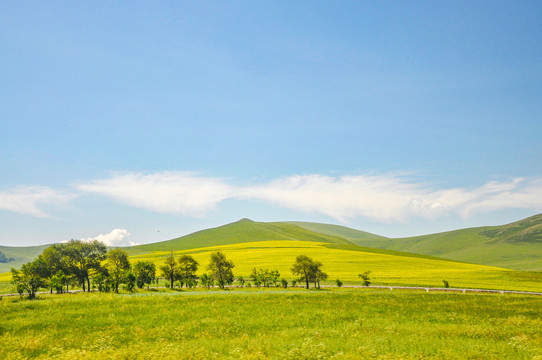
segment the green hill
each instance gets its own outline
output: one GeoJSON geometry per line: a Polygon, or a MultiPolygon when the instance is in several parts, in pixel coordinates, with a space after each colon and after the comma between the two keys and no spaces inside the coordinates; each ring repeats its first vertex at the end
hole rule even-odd
{"type": "Polygon", "coordinates": [[[414,237],[390,239],[362,239],[355,241],[358,245],[423,254],[473,263],[502,267],[519,270],[542,271],[542,213],[507,225],[471,228],[414,237]]]}
{"type": "Polygon", "coordinates": [[[296,225],[308,230],[319,233],[334,236],[338,236],[351,241],[355,243],[360,240],[384,240],[388,238],[370,233],[350,228],[343,226],[327,224],[308,222],[287,222],[287,223],[296,225]]]}
{"type": "Polygon", "coordinates": [[[18,247],[0,246],[0,252],[4,254],[7,259],[13,258],[15,260],[4,263],[0,263],[0,273],[9,271],[12,267],[16,268],[20,268],[22,264],[31,261],[42,253],[44,249],[50,245],[41,245],[39,246],[18,247]]]}
{"type": "Polygon", "coordinates": [[[282,222],[273,222],[269,223],[257,222],[247,219],[243,219],[236,222],[218,227],[200,231],[181,237],[166,241],[125,248],[130,254],[144,253],[150,251],[175,251],[214,246],[227,245],[249,242],[285,240],[290,240],[307,241],[328,243],[342,245],[356,245],[352,242],[339,236],[324,234],[308,230],[294,224],[282,222]]]}

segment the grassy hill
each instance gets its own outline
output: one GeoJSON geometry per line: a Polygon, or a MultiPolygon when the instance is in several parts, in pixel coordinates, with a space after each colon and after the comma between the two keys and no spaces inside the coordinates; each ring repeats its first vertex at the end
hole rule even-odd
{"type": "Polygon", "coordinates": [[[273,222],[269,223],[257,222],[247,219],[242,220],[215,228],[208,229],[200,231],[181,237],[166,241],[155,243],[131,247],[125,249],[131,254],[141,253],[151,251],[175,251],[212,246],[227,245],[247,242],[279,240],[293,240],[318,242],[348,245],[355,245],[352,242],[339,236],[320,233],[308,230],[294,224],[281,222],[273,222]]]}
{"type": "Polygon", "coordinates": [[[361,239],[354,241],[359,245],[431,255],[439,257],[458,260],[473,263],[496,266],[519,270],[542,271],[542,213],[507,225],[486,227],[471,228],[420,236],[392,239],[361,239]]]}
{"type": "Polygon", "coordinates": [[[296,225],[308,230],[315,232],[332,236],[338,236],[351,241],[355,243],[360,240],[384,240],[388,238],[370,233],[350,228],[343,226],[327,224],[308,222],[287,222],[287,223],[296,225]]]}
{"type": "Polygon", "coordinates": [[[43,250],[50,245],[41,245],[39,246],[18,247],[0,246],[0,251],[8,258],[13,258],[14,260],[7,263],[0,263],[0,273],[10,271],[11,267],[19,268],[23,264],[32,260],[43,252],[43,250]]]}

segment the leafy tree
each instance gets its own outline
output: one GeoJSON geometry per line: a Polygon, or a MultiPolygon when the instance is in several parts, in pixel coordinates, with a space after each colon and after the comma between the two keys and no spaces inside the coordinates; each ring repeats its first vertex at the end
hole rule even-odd
{"type": "Polygon", "coordinates": [[[51,289],[51,294],[54,287],[58,292],[62,292],[62,287],[60,290],[58,287],[60,281],[64,284],[62,286],[66,285],[67,281],[67,273],[69,273],[69,270],[67,262],[68,260],[64,253],[64,246],[61,244],[54,244],[44,250],[42,254],[42,258],[46,264],[48,272],[48,277],[50,278],[49,285],[51,289]],[[60,271],[63,277],[62,281],[56,276],[60,271]]]}
{"type": "Polygon", "coordinates": [[[174,282],[179,279],[180,275],[180,273],[178,265],[172,250],[170,255],[166,258],[165,263],[160,268],[162,274],[166,279],[170,281],[170,288],[174,288],[174,282]]]}
{"type": "Polygon", "coordinates": [[[92,269],[96,270],[100,269],[102,261],[106,259],[107,248],[105,244],[97,240],[93,240],[89,242],[85,242],[80,240],[71,240],[63,246],[62,249],[63,254],[67,257],[67,263],[70,273],[74,275],[85,291],[85,282],[88,286],[88,291],[90,291],[90,273],[92,269]]]}
{"type": "Polygon", "coordinates": [[[63,292],[63,288],[67,283],[68,279],[67,277],[62,270],[58,270],[58,272],[52,276],[50,277],[49,284],[50,287],[55,289],[57,293],[61,293],[63,292]]]}
{"type": "Polygon", "coordinates": [[[136,283],[138,288],[143,288],[146,284],[147,286],[155,280],[156,274],[156,268],[155,264],[149,261],[138,261],[133,267],[133,273],[136,279],[136,283]]]}
{"type": "Polygon", "coordinates": [[[119,289],[119,285],[125,281],[126,274],[130,269],[130,263],[128,259],[128,254],[124,251],[120,249],[112,249],[107,254],[106,266],[109,273],[109,277],[115,291],[117,294],[119,289]]]}
{"type": "Polygon", "coordinates": [[[200,282],[203,287],[209,288],[213,286],[214,285],[214,281],[208,274],[204,273],[205,274],[202,274],[200,278],[200,282]]]}
{"type": "Polygon", "coordinates": [[[362,279],[363,283],[363,286],[367,286],[367,287],[371,284],[370,280],[369,275],[371,272],[372,271],[367,271],[362,274],[358,274],[358,276],[362,279]]]}
{"type": "Polygon", "coordinates": [[[242,287],[243,287],[245,283],[245,279],[241,276],[239,276],[238,275],[237,280],[241,286],[242,287]]]}
{"type": "Polygon", "coordinates": [[[274,271],[270,271],[268,277],[269,283],[271,283],[276,287],[280,277],[280,272],[279,274],[278,270],[272,270],[274,271]]]}
{"type": "Polygon", "coordinates": [[[263,269],[259,269],[253,268],[252,272],[250,276],[255,286],[260,287],[262,283],[263,283],[265,287],[265,282],[263,281],[265,278],[262,273],[263,269]]]}
{"type": "Polygon", "coordinates": [[[323,266],[321,262],[315,260],[311,266],[311,275],[310,273],[311,278],[314,283],[314,287],[316,288],[316,287],[320,288],[320,281],[325,281],[328,277],[327,273],[323,272],[321,269],[322,265],[323,266]]]}
{"type": "Polygon", "coordinates": [[[199,263],[190,255],[183,255],[178,258],[179,268],[179,279],[181,283],[181,289],[184,283],[188,284],[187,285],[193,281],[195,277],[195,272],[197,271],[199,263]]]}
{"type": "Polygon", "coordinates": [[[340,287],[338,288],[342,287],[343,283],[341,280],[337,279],[336,280],[337,287],[340,287]]]}
{"type": "Polygon", "coordinates": [[[124,277],[124,282],[127,290],[131,292],[133,292],[134,289],[136,285],[136,278],[132,271],[133,270],[128,269],[125,274],[124,277]]]}
{"type": "Polygon", "coordinates": [[[99,292],[109,292],[110,290],[110,284],[109,275],[107,271],[107,270],[96,273],[96,274],[93,275],[92,279],[95,286],[97,286],[99,292]]]}
{"type": "Polygon", "coordinates": [[[291,272],[295,275],[299,276],[300,281],[305,281],[307,290],[309,287],[309,283],[313,278],[314,265],[314,261],[309,257],[305,255],[300,255],[296,257],[296,260],[291,269],[291,272]]]}
{"type": "Polygon", "coordinates": [[[48,270],[46,264],[40,255],[39,257],[30,262],[23,265],[19,271],[14,268],[11,269],[12,277],[12,283],[17,286],[17,289],[20,294],[23,292],[28,292],[28,298],[33,300],[36,296],[35,293],[40,287],[44,287],[46,284],[46,280],[48,276],[48,270]]]}
{"type": "Polygon", "coordinates": [[[217,281],[220,288],[223,289],[226,284],[231,284],[234,278],[232,268],[233,270],[234,265],[232,261],[227,260],[224,254],[220,252],[216,252],[211,254],[210,262],[207,268],[210,272],[210,276],[217,281]]]}

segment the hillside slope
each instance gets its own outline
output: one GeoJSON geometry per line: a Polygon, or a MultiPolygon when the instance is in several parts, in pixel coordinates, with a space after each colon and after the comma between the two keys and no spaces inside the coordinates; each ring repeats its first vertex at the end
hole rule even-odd
{"type": "Polygon", "coordinates": [[[9,271],[12,267],[16,268],[20,268],[24,263],[31,261],[42,253],[44,249],[50,245],[42,245],[38,246],[18,247],[0,246],[0,251],[8,258],[12,258],[15,260],[7,263],[0,263],[0,273],[9,271]]]}
{"type": "Polygon", "coordinates": [[[270,223],[257,222],[247,219],[242,220],[215,228],[208,229],[196,232],[185,236],[170,240],[161,242],[125,248],[131,254],[142,253],[150,251],[174,251],[213,246],[228,245],[248,242],[282,240],[293,240],[319,242],[344,245],[355,245],[350,241],[338,236],[329,235],[315,232],[308,230],[296,225],[282,222],[270,223]]]}
{"type": "Polygon", "coordinates": [[[378,235],[354,229],[343,226],[319,223],[307,222],[302,222],[292,221],[287,223],[296,225],[308,230],[322,234],[334,236],[338,236],[351,241],[356,244],[358,240],[384,240],[389,238],[378,235]]]}
{"type": "Polygon", "coordinates": [[[360,245],[372,247],[418,253],[473,263],[496,266],[519,270],[542,271],[542,213],[507,225],[471,228],[414,237],[390,239],[362,239],[355,242],[360,245]]]}

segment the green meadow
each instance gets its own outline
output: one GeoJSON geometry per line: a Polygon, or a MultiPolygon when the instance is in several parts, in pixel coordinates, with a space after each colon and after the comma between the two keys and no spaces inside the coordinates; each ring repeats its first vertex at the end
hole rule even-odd
{"type": "Polygon", "coordinates": [[[351,289],[315,290],[293,289],[252,289],[233,290],[140,292],[132,294],[86,294],[42,295],[35,301],[22,300],[17,297],[0,300],[0,359],[83,359],[94,358],[117,359],[404,359],[539,359],[542,352],[542,297],[535,296],[449,293],[426,293],[422,291],[396,291],[368,289],[351,289]]]}

